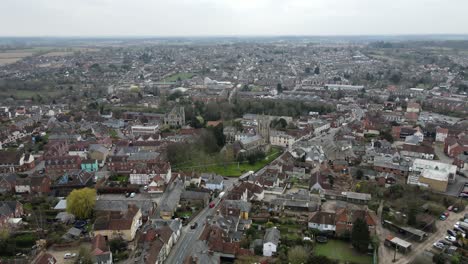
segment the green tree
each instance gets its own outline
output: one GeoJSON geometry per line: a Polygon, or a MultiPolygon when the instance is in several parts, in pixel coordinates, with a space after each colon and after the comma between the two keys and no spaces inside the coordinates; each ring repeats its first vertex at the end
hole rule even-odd
{"type": "Polygon", "coordinates": [[[434,254],[432,259],[433,263],[438,264],[445,264],[445,258],[443,254],[444,253],[440,253],[438,254],[434,254]]]}
{"type": "Polygon", "coordinates": [[[288,257],[289,263],[294,264],[304,264],[307,262],[309,255],[308,251],[303,247],[301,246],[295,246],[288,251],[288,257]]]}
{"type": "Polygon", "coordinates": [[[461,262],[461,256],[458,254],[456,254],[452,256],[450,260],[450,263],[453,264],[460,264],[461,262]]]}
{"type": "Polygon", "coordinates": [[[96,190],[89,188],[84,188],[82,189],[77,189],[72,191],[67,198],[67,212],[68,212],[74,215],[78,218],[85,219],[91,217],[96,201],[96,190]]]}
{"type": "Polygon", "coordinates": [[[358,218],[353,224],[353,226],[351,234],[351,241],[354,248],[361,252],[367,252],[370,241],[370,238],[369,229],[367,224],[364,219],[358,218]]]}
{"type": "Polygon", "coordinates": [[[319,75],[320,74],[320,70],[319,66],[316,66],[314,70],[314,74],[319,75]]]}
{"type": "Polygon", "coordinates": [[[277,87],[277,92],[280,93],[284,92],[283,91],[283,88],[281,83],[278,83],[276,89],[277,87]]]}
{"type": "Polygon", "coordinates": [[[360,169],[359,168],[356,172],[356,178],[359,180],[361,180],[364,175],[363,171],[360,169]]]}
{"type": "Polygon", "coordinates": [[[338,262],[329,258],[325,256],[310,255],[310,256],[307,261],[307,264],[334,264],[338,263],[338,262]]]}
{"type": "Polygon", "coordinates": [[[79,251],[78,256],[78,258],[76,262],[82,264],[91,264],[93,263],[93,259],[90,251],[89,248],[82,246],[79,251]]]}
{"type": "Polygon", "coordinates": [[[417,209],[415,204],[414,203],[410,203],[409,207],[408,218],[408,222],[407,220],[408,225],[415,226],[416,224],[417,209]]]}

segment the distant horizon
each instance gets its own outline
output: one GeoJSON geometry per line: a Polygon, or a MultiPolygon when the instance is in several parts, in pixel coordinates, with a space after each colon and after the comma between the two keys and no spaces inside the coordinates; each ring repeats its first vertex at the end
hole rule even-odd
{"type": "Polygon", "coordinates": [[[262,36],[357,36],[389,35],[393,36],[404,35],[428,35],[441,34],[445,35],[468,34],[468,29],[464,25],[468,25],[468,1],[462,0],[294,0],[124,0],[2,0],[2,16],[0,16],[0,36],[11,37],[47,36],[64,37],[157,37],[194,37],[205,36],[209,37],[262,36]]]}
{"type": "Polygon", "coordinates": [[[100,38],[106,39],[109,38],[171,38],[283,38],[281,37],[290,38],[298,37],[296,38],[308,38],[330,37],[335,38],[346,37],[364,37],[362,38],[371,37],[388,37],[392,38],[403,37],[468,37],[468,33],[435,33],[431,34],[425,33],[417,33],[407,34],[401,33],[403,34],[231,34],[233,35],[225,34],[199,35],[121,35],[0,35],[0,38],[45,38],[68,39],[100,38]]]}

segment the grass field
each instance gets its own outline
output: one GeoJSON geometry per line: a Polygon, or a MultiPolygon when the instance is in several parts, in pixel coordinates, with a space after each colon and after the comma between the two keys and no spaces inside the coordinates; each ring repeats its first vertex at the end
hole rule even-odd
{"type": "Polygon", "coordinates": [[[192,78],[195,74],[191,73],[177,73],[165,78],[163,81],[168,82],[174,82],[178,80],[180,78],[182,81],[188,79],[192,78]]]}
{"type": "Polygon", "coordinates": [[[257,162],[253,164],[249,164],[248,162],[232,164],[229,164],[225,166],[221,165],[211,166],[205,167],[200,169],[200,171],[205,172],[212,172],[223,176],[232,177],[238,177],[244,173],[250,171],[257,171],[264,167],[278,157],[282,153],[281,149],[277,148],[272,148],[265,159],[261,161],[257,161],[257,162]]]}
{"type": "Polygon", "coordinates": [[[367,255],[360,254],[350,247],[352,244],[337,240],[330,240],[325,244],[317,243],[314,249],[315,255],[322,255],[340,261],[340,263],[345,263],[346,261],[361,264],[368,264],[372,263],[372,257],[367,255]]]}

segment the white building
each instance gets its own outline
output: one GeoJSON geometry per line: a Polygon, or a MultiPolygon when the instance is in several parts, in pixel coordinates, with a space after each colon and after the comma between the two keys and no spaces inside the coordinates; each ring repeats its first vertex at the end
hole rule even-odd
{"type": "Polygon", "coordinates": [[[158,131],[159,127],[158,125],[155,125],[151,126],[132,126],[131,129],[133,135],[154,135],[158,131]]]}
{"type": "Polygon", "coordinates": [[[439,142],[445,142],[445,141],[448,136],[448,129],[439,127],[436,130],[436,141],[439,142]]]}
{"type": "Polygon", "coordinates": [[[279,131],[273,130],[275,131],[271,131],[270,136],[270,142],[272,145],[284,147],[290,147],[295,143],[296,139],[296,138],[290,135],[283,131],[279,131]]]}
{"type": "Polygon", "coordinates": [[[263,255],[266,256],[271,257],[276,251],[277,253],[277,248],[279,244],[280,236],[280,231],[275,227],[267,229],[266,230],[263,243],[263,255]]]}
{"type": "Polygon", "coordinates": [[[455,181],[456,177],[457,166],[455,165],[450,164],[432,160],[420,159],[415,159],[412,166],[410,167],[410,171],[422,173],[424,170],[426,176],[431,174],[434,175],[441,175],[443,174],[448,175],[448,182],[451,182],[450,183],[455,181]],[[432,172],[434,173],[429,173],[432,172]]]}
{"type": "Polygon", "coordinates": [[[309,218],[308,227],[312,229],[316,229],[322,232],[335,232],[336,228],[335,219],[335,213],[322,212],[320,211],[316,212],[309,218]]]}
{"type": "Polygon", "coordinates": [[[205,186],[205,188],[212,190],[223,190],[224,188],[224,180],[222,176],[214,174],[202,174],[201,177],[201,181],[204,182],[205,186]]]}

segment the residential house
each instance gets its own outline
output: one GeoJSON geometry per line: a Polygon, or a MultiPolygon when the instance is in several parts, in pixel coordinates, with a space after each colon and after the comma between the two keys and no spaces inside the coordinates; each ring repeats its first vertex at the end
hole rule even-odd
{"type": "Polygon", "coordinates": [[[204,173],[201,176],[201,185],[202,185],[206,188],[214,191],[215,190],[223,190],[224,188],[224,180],[222,176],[216,174],[204,173]]]}
{"type": "Polygon", "coordinates": [[[447,128],[437,127],[436,130],[436,141],[439,142],[445,142],[446,138],[448,137],[449,131],[447,128]]]}
{"type": "Polygon", "coordinates": [[[85,159],[87,160],[82,160],[81,166],[81,170],[88,172],[94,172],[98,171],[99,167],[98,164],[98,160],[94,159],[85,159]]]}
{"type": "Polygon", "coordinates": [[[54,174],[54,175],[75,170],[80,170],[81,168],[81,158],[78,156],[70,156],[66,155],[64,156],[60,156],[50,157],[44,158],[45,164],[45,169],[47,173],[54,174]]]}
{"type": "Polygon", "coordinates": [[[104,146],[100,144],[91,144],[89,147],[88,153],[88,157],[93,160],[96,160],[100,162],[104,162],[109,154],[109,149],[104,146]]]}
{"type": "Polygon", "coordinates": [[[141,210],[135,205],[129,205],[126,212],[116,211],[98,211],[96,214],[96,220],[94,224],[94,236],[101,235],[108,239],[119,238],[119,237],[127,241],[132,241],[135,237],[137,229],[141,226],[141,222],[142,214],[141,210]]]}
{"type": "Polygon", "coordinates": [[[127,211],[129,206],[134,206],[138,207],[141,211],[143,221],[147,219],[155,213],[157,207],[154,201],[150,199],[136,200],[132,199],[122,200],[106,200],[98,199],[95,204],[94,211],[119,211],[123,213],[127,211]]]}
{"type": "Polygon", "coordinates": [[[30,177],[22,178],[17,178],[15,188],[15,192],[18,193],[41,194],[39,195],[45,194],[49,194],[51,191],[51,181],[49,177],[45,176],[28,176],[30,177]]]}
{"type": "Polygon", "coordinates": [[[249,250],[242,249],[240,246],[240,242],[231,242],[226,230],[217,225],[211,224],[206,224],[199,238],[199,239],[207,244],[208,250],[219,255],[221,257],[228,259],[235,260],[236,256],[243,255],[253,255],[249,250]]]}
{"type": "Polygon", "coordinates": [[[154,178],[158,176],[162,178],[166,183],[170,180],[172,176],[171,167],[169,163],[160,161],[156,163],[150,164],[138,164],[131,170],[130,177],[130,183],[140,185],[148,185],[154,178]]]}
{"type": "Polygon", "coordinates": [[[5,174],[0,174],[0,193],[11,193],[15,192],[15,188],[17,176],[13,173],[9,173],[5,174]]]}
{"type": "Polygon", "coordinates": [[[427,145],[416,145],[404,144],[400,152],[402,156],[414,158],[419,158],[431,160],[434,159],[434,154],[435,156],[434,150],[431,146],[427,145]]]}
{"type": "Polygon", "coordinates": [[[290,135],[287,132],[274,130],[270,132],[270,141],[271,145],[279,146],[287,148],[293,146],[294,142],[295,144],[296,139],[294,136],[290,135]]]}
{"type": "Polygon", "coordinates": [[[72,190],[93,186],[94,174],[81,170],[74,170],[64,173],[52,184],[51,188],[55,193],[55,195],[60,196],[67,196],[72,190]]]}
{"type": "Polygon", "coordinates": [[[264,189],[258,184],[250,182],[241,182],[235,185],[234,185],[233,189],[229,192],[227,197],[225,198],[228,199],[232,200],[253,201],[262,201],[264,197],[264,189]]]}
{"type": "Polygon", "coordinates": [[[150,193],[163,193],[165,189],[166,185],[166,182],[164,178],[159,175],[155,176],[151,179],[149,184],[147,185],[148,187],[147,192],[150,193]]]}
{"type": "Polygon", "coordinates": [[[277,249],[279,245],[280,239],[280,231],[275,227],[271,227],[273,228],[266,229],[263,241],[263,256],[271,257],[272,256],[277,252],[277,249]]]}
{"type": "Polygon", "coordinates": [[[183,263],[184,264],[221,264],[220,254],[217,253],[209,250],[209,248],[206,242],[204,241],[197,240],[193,245],[192,251],[191,255],[187,256],[183,263]]]}
{"type": "Polygon", "coordinates": [[[310,189],[311,191],[315,191],[320,193],[324,191],[324,190],[328,190],[331,189],[331,185],[326,175],[321,173],[322,172],[317,172],[313,174],[312,174],[310,178],[309,186],[311,186],[310,189]]]}
{"type": "Polygon", "coordinates": [[[124,174],[130,174],[135,166],[139,164],[145,164],[148,166],[160,162],[159,153],[153,152],[137,152],[130,155],[125,154],[123,155],[111,155],[107,157],[106,163],[110,172],[124,174]]]}
{"type": "Polygon", "coordinates": [[[42,250],[32,262],[32,264],[56,264],[58,263],[54,256],[53,256],[50,254],[43,251],[42,250]]]}
{"type": "Polygon", "coordinates": [[[21,172],[33,169],[35,165],[33,156],[29,154],[25,154],[20,151],[0,151],[0,173],[8,173],[21,172]]]}
{"type": "Polygon", "coordinates": [[[347,236],[351,234],[353,225],[357,219],[361,219],[365,221],[369,227],[369,231],[371,235],[375,234],[376,226],[378,221],[376,216],[374,212],[367,210],[354,210],[346,208],[341,208],[336,211],[335,221],[336,223],[336,227],[335,231],[337,236],[347,236]]]}
{"type": "Polygon", "coordinates": [[[409,102],[407,105],[407,107],[406,112],[411,113],[419,113],[421,108],[420,104],[413,102],[409,102]]]}
{"type": "Polygon", "coordinates": [[[23,206],[20,202],[16,201],[0,201],[0,229],[7,228],[8,228],[11,219],[16,218],[20,218],[23,216],[24,212],[23,210],[23,206]]]}
{"type": "Polygon", "coordinates": [[[175,212],[179,203],[182,192],[184,188],[184,184],[181,180],[177,180],[169,184],[168,188],[166,190],[169,194],[166,200],[161,201],[159,209],[160,211],[160,217],[163,219],[167,220],[171,219],[175,212]]]}
{"type": "Polygon", "coordinates": [[[308,224],[309,228],[318,230],[321,232],[330,232],[334,234],[336,227],[335,220],[336,214],[334,213],[318,211],[319,212],[314,212],[309,219],[308,224]]]}
{"type": "Polygon", "coordinates": [[[184,190],[181,195],[180,198],[180,205],[182,206],[189,207],[198,206],[199,208],[203,208],[209,205],[210,195],[208,192],[198,191],[194,191],[184,190]]]}

